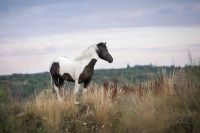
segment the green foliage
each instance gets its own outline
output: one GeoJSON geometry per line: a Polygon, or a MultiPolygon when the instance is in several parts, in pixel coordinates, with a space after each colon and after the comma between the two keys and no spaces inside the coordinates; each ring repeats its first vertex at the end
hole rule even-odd
{"type": "Polygon", "coordinates": [[[38,117],[34,114],[30,112],[25,112],[24,114],[23,104],[15,101],[11,101],[6,104],[1,104],[0,107],[0,133],[25,133],[29,132],[40,133],[44,133],[45,131],[40,118],[38,117]]]}
{"type": "Polygon", "coordinates": [[[4,88],[8,88],[10,93],[12,97],[20,99],[26,98],[33,94],[38,92],[45,88],[49,87],[50,83],[50,78],[49,73],[45,72],[46,73],[30,74],[16,74],[4,76],[0,76],[0,87],[2,86],[4,88]]]}
{"type": "Polygon", "coordinates": [[[8,101],[8,96],[9,94],[7,89],[1,88],[0,89],[0,103],[4,103],[4,102],[8,101]]]}
{"type": "MultiPolygon", "coordinates": [[[[137,65],[133,67],[129,66],[128,68],[112,69],[101,69],[95,70],[95,71],[92,82],[98,84],[98,85],[102,85],[105,80],[108,81],[114,81],[122,85],[126,83],[127,84],[131,83],[132,84],[140,82],[144,82],[149,80],[156,79],[157,77],[158,72],[162,70],[163,69],[165,69],[167,74],[168,74],[178,68],[177,68],[173,66],[166,66],[158,67],[150,65],[145,65],[143,66],[137,65]]],[[[31,74],[15,74],[3,76],[0,76],[0,89],[2,85],[3,88],[8,88],[10,95],[15,98],[22,99],[27,98],[32,95],[39,92],[43,89],[49,88],[50,86],[50,75],[47,71],[43,73],[31,74]]]]}
{"type": "Polygon", "coordinates": [[[176,69],[178,69],[177,67],[173,66],[166,66],[158,67],[150,65],[146,65],[142,66],[141,65],[137,65],[133,67],[128,66],[127,68],[111,69],[102,69],[96,70],[93,78],[95,83],[100,84],[101,84],[106,80],[118,82],[118,84],[130,83],[132,84],[140,82],[147,82],[145,81],[156,79],[157,77],[158,72],[162,70],[166,70],[166,72],[168,75],[176,69]]]}

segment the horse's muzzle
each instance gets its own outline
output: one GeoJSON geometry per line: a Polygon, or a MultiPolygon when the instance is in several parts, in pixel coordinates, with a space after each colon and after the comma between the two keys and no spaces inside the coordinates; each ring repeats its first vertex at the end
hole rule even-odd
{"type": "Polygon", "coordinates": [[[112,58],[107,61],[110,63],[112,63],[113,62],[113,58],[112,58]]]}

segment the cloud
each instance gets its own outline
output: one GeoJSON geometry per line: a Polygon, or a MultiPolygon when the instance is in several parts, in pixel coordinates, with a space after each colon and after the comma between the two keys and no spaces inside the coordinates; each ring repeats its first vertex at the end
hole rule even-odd
{"type": "Polygon", "coordinates": [[[108,48],[114,59],[114,63],[108,65],[105,61],[99,60],[96,68],[114,68],[125,67],[127,63],[132,65],[139,64],[146,64],[151,63],[159,65],[172,65],[172,58],[175,65],[184,65],[187,61],[187,51],[190,49],[194,56],[200,56],[200,39],[197,33],[200,33],[200,27],[193,26],[195,27],[146,27],[124,28],[117,28],[89,30],[71,33],[59,34],[44,36],[10,40],[4,41],[5,45],[0,45],[0,61],[4,63],[2,63],[0,73],[4,74],[16,72],[35,72],[48,71],[50,62],[54,58],[58,56],[66,56],[70,58],[73,58],[90,45],[103,41],[107,41],[108,48]]]}
{"type": "Polygon", "coordinates": [[[91,29],[108,28],[128,27],[147,26],[183,26],[200,25],[200,17],[199,2],[193,1],[188,2],[188,1],[177,2],[177,1],[162,1],[157,2],[153,1],[149,2],[143,1],[134,1],[130,0],[120,1],[92,1],[88,0],[83,2],[84,1],[60,1],[56,2],[51,1],[41,2],[38,1],[29,3],[23,0],[24,1],[15,2],[13,3],[8,1],[0,2],[1,5],[3,3],[4,7],[0,6],[0,8],[4,8],[6,10],[0,10],[0,15],[1,19],[0,24],[0,34],[6,34],[28,36],[36,36],[52,34],[58,34],[75,31],[79,31],[91,29]]]}
{"type": "Polygon", "coordinates": [[[188,46],[189,48],[200,49],[200,43],[198,44],[189,44],[188,46]]]}
{"type": "Polygon", "coordinates": [[[104,41],[108,42],[109,49],[114,56],[114,60],[113,64],[107,64],[103,61],[98,62],[97,68],[125,67],[128,62],[132,65],[137,64],[155,63],[160,64],[170,64],[173,57],[177,65],[183,65],[187,62],[185,57],[189,48],[195,56],[199,56],[200,50],[199,46],[200,42],[199,34],[200,32],[200,4],[197,0],[191,1],[186,0],[180,1],[168,1],[162,0],[158,1],[132,0],[120,0],[116,1],[112,0],[108,1],[104,0],[98,1],[89,0],[83,1],[79,0],[73,1],[68,1],[62,0],[58,1],[50,0],[44,1],[36,0],[32,1],[22,0],[17,1],[7,0],[0,0],[0,61],[3,62],[1,73],[2,74],[17,72],[35,72],[48,70],[48,62],[54,57],[62,55],[71,57],[72,58],[89,45],[104,41]]]}

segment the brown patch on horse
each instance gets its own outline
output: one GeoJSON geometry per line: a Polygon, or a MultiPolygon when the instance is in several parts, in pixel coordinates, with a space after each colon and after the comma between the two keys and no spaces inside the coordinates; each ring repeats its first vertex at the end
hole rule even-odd
{"type": "Polygon", "coordinates": [[[63,86],[64,82],[63,78],[61,77],[59,73],[60,67],[59,63],[57,62],[53,62],[50,69],[50,73],[52,77],[53,83],[59,88],[61,88],[63,86]]]}
{"type": "Polygon", "coordinates": [[[70,74],[66,73],[65,72],[62,76],[63,79],[71,82],[75,82],[75,81],[71,76],[70,74]]]}
{"type": "Polygon", "coordinates": [[[94,67],[97,61],[97,59],[91,59],[91,60],[88,65],[84,66],[86,67],[84,68],[82,73],[80,74],[78,83],[80,84],[80,83],[84,82],[84,88],[86,88],[89,84],[91,80],[94,73],[94,67]]]}
{"type": "Polygon", "coordinates": [[[59,74],[59,71],[60,67],[58,62],[53,62],[51,66],[50,71],[51,75],[59,74]]]}

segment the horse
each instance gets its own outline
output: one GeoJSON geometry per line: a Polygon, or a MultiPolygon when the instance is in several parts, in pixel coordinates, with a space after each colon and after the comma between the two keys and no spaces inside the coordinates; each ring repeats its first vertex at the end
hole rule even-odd
{"type": "Polygon", "coordinates": [[[90,46],[86,49],[79,55],[74,58],[75,59],[70,59],[67,57],[61,57],[54,59],[50,66],[50,73],[52,81],[51,81],[53,88],[53,89],[56,93],[57,97],[59,101],[62,101],[62,99],[59,93],[59,91],[63,86],[65,81],[75,82],[74,90],[74,95],[76,96],[79,91],[80,85],[82,82],[84,85],[84,91],[87,91],[87,88],[91,81],[92,77],[94,73],[94,67],[99,58],[108,62],[111,63],[113,62],[113,58],[109,52],[108,51],[106,44],[106,42],[100,42],[100,43],[93,45],[90,46]]]}

